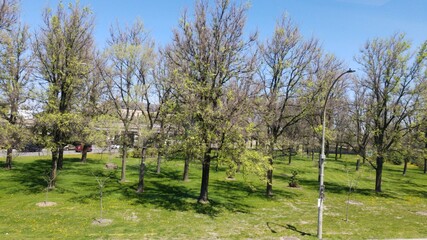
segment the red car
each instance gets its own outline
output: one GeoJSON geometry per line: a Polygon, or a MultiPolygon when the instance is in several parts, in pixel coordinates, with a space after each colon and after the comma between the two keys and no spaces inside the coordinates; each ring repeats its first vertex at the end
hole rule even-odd
{"type": "MultiPolygon", "coordinates": [[[[78,144],[75,148],[75,151],[78,152],[82,152],[83,149],[83,145],[81,144],[79,146],[78,144]]],[[[88,144],[85,144],[84,147],[87,148],[87,152],[91,152],[92,150],[92,145],[88,144]]]]}

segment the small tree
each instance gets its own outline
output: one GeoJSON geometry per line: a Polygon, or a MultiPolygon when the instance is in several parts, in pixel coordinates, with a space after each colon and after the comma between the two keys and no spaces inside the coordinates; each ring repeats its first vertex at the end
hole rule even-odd
{"type": "Polygon", "coordinates": [[[103,191],[106,185],[106,183],[110,178],[110,176],[97,176],[94,174],[93,174],[96,179],[98,185],[100,200],[100,218],[96,221],[98,221],[101,223],[102,223],[104,219],[103,218],[103,191]]]}
{"type": "Polygon", "coordinates": [[[349,211],[349,206],[351,203],[351,195],[356,189],[358,185],[359,180],[363,173],[363,171],[356,171],[355,173],[351,174],[350,171],[346,163],[345,168],[345,169],[347,177],[348,183],[347,181],[348,188],[346,206],[346,217],[345,221],[347,222],[348,221],[349,211]]]}
{"type": "Polygon", "coordinates": [[[48,206],[55,205],[55,203],[49,202],[48,199],[49,190],[54,188],[54,184],[53,184],[57,175],[53,176],[51,175],[49,170],[47,170],[43,177],[47,185],[46,186],[45,191],[46,189],[45,196],[45,200],[44,202],[40,204],[40,203],[37,205],[42,206],[48,206]]]}

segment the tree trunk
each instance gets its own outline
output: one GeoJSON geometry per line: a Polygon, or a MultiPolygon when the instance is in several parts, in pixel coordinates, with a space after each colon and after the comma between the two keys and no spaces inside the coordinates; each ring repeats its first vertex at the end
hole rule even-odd
{"type": "Polygon", "coordinates": [[[189,179],[189,167],[191,159],[190,155],[189,157],[188,155],[185,160],[184,168],[183,177],[183,181],[188,181],[189,179]]]}
{"type": "Polygon", "coordinates": [[[289,148],[289,154],[288,161],[288,165],[291,165],[292,157],[292,153],[291,155],[292,151],[292,148],[289,148]]]}
{"type": "Polygon", "coordinates": [[[59,146],[58,155],[58,168],[60,171],[63,167],[63,160],[64,150],[62,145],[60,148],[59,146]]]}
{"type": "Polygon", "coordinates": [[[338,159],[338,149],[339,145],[337,141],[336,143],[335,148],[335,161],[339,160],[338,159]]]}
{"type": "Polygon", "coordinates": [[[427,158],[425,158],[424,161],[424,168],[423,173],[426,174],[427,172],[427,158]]]}
{"type": "Polygon", "coordinates": [[[407,167],[409,160],[408,161],[405,157],[404,163],[404,167],[402,175],[403,173],[403,176],[406,176],[407,168],[407,167]]]}
{"type": "Polygon", "coordinates": [[[48,186],[49,189],[55,188],[57,174],[58,166],[58,150],[56,149],[52,151],[52,160],[51,167],[50,180],[48,186]]]}
{"type": "Polygon", "coordinates": [[[81,162],[86,163],[87,161],[87,153],[89,146],[85,145],[83,145],[82,151],[81,162]]]}
{"type": "MultiPolygon", "coordinates": [[[[339,149],[339,153],[340,157],[338,158],[342,159],[342,145],[340,145],[339,149]]],[[[348,154],[348,153],[347,152],[347,154],[348,154]]]]}
{"type": "Polygon", "coordinates": [[[356,171],[358,171],[360,166],[360,159],[357,159],[356,166],[356,171]]]}
{"type": "Polygon", "coordinates": [[[237,166],[236,173],[240,173],[241,169],[241,166],[242,164],[240,160],[238,161],[237,162],[237,166]]]}
{"type": "Polygon", "coordinates": [[[377,156],[376,161],[376,173],[375,190],[377,192],[381,192],[382,174],[384,160],[383,156],[377,156]]]}
{"type": "Polygon", "coordinates": [[[205,152],[202,166],[202,180],[200,194],[198,201],[200,203],[207,203],[209,202],[208,195],[209,174],[210,169],[211,157],[210,155],[211,149],[209,149],[205,152]]]}
{"type": "Polygon", "coordinates": [[[124,143],[122,149],[121,147],[122,152],[122,156],[121,163],[122,167],[121,172],[121,180],[119,181],[124,182],[126,181],[126,161],[127,149],[127,145],[125,144],[124,143]]]}
{"type": "Polygon", "coordinates": [[[314,162],[314,149],[312,149],[311,152],[312,161],[314,162]]]}
{"type": "Polygon", "coordinates": [[[329,141],[326,141],[325,152],[326,157],[329,157],[330,149],[330,145],[329,141]]]}
{"type": "Polygon", "coordinates": [[[157,162],[157,168],[156,173],[159,174],[160,174],[161,170],[161,163],[162,157],[162,153],[160,149],[158,149],[157,162]]]}
{"type": "Polygon", "coordinates": [[[146,152],[146,148],[145,145],[142,149],[141,155],[141,159],[139,175],[139,181],[137,191],[137,193],[143,193],[144,191],[145,183],[144,185],[144,180],[146,169],[145,160],[146,152]]]}
{"type": "Polygon", "coordinates": [[[12,161],[13,155],[12,157],[13,149],[12,147],[8,148],[7,150],[6,163],[5,168],[9,170],[12,169],[12,161]]]}
{"type": "Polygon", "coordinates": [[[269,160],[269,162],[271,169],[267,170],[267,180],[266,195],[269,197],[273,195],[272,187],[273,175],[273,160],[272,155],[269,160]]]}

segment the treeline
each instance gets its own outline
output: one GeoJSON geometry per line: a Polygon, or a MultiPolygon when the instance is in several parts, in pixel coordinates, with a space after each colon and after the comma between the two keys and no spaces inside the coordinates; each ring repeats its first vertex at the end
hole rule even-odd
{"type": "MultiPolygon", "coordinates": [[[[414,49],[404,34],[397,33],[387,38],[375,38],[366,42],[355,57],[360,72],[353,73],[344,62],[322,48],[317,39],[302,36],[297,25],[285,15],[278,20],[270,38],[264,42],[258,41],[256,33],[245,34],[247,6],[224,0],[196,2],[194,13],[184,12],[179,20],[169,44],[160,48],[155,48],[155,42],[144,28],[142,21],[137,20],[130,26],[118,23],[111,25],[105,49],[98,49],[94,42],[94,15],[89,8],[77,4],[59,5],[54,9],[45,9],[42,15],[43,25],[33,34],[28,33],[28,26],[20,22],[17,0],[3,0],[0,10],[1,51],[0,71],[1,147],[7,149],[6,168],[12,168],[12,149],[21,147],[30,142],[41,144],[50,149],[52,154],[51,187],[55,186],[56,172],[62,168],[64,148],[69,142],[91,143],[101,147],[113,144],[113,139],[118,135],[121,154],[121,181],[126,181],[126,160],[130,146],[137,146],[141,157],[137,192],[144,192],[145,161],[148,148],[157,148],[157,173],[161,172],[161,163],[164,156],[179,152],[185,159],[183,179],[188,179],[189,163],[198,160],[202,165],[202,178],[199,202],[208,202],[209,172],[213,161],[229,167],[229,177],[237,171],[253,172],[265,178],[267,195],[273,195],[273,173],[277,150],[290,153],[303,146],[308,152],[319,148],[323,130],[326,137],[326,148],[338,149],[345,146],[358,154],[376,170],[375,190],[380,193],[383,164],[387,161],[420,162],[426,172],[427,129],[426,122],[426,72],[427,42],[414,49]],[[34,121],[28,124],[22,116],[24,110],[34,113],[34,121]],[[137,141],[132,143],[131,135],[137,133],[137,141]],[[322,129],[322,120],[326,119],[326,128],[322,129]]],[[[82,161],[86,161],[87,148],[83,148],[82,161]]]]}

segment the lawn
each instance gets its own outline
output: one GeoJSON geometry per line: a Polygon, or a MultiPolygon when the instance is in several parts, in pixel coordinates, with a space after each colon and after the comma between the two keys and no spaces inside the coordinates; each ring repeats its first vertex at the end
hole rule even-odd
{"type": "MultiPolygon", "coordinates": [[[[0,239],[193,239],[279,239],[283,237],[293,237],[301,239],[316,239],[317,221],[318,169],[316,164],[304,156],[295,157],[290,166],[284,158],[275,161],[273,198],[264,197],[265,186],[256,176],[237,174],[235,180],[227,180],[224,169],[220,166],[218,172],[212,166],[209,190],[210,204],[201,205],[196,202],[199,192],[201,171],[200,162],[192,163],[189,182],[181,181],[183,160],[168,160],[163,163],[161,175],[155,174],[155,159],[149,159],[146,180],[146,191],[142,194],[136,194],[138,171],[138,159],[128,159],[127,182],[119,183],[120,171],[106,170],[103,165],[110,160],[106,155],[90,154],[88,164],[80,163],[76,156],[68,155],[58,176],[57,187],[48,193],[48,201],[56,202],[56,206],[40,207],[36,203],[45,201],[45,182],[43,176],[50,166],[49,157],[18,157],[15,161],[13,170],[0,169],[0,239]],[[93,224],[94,219],[100,218],[100,206],[98,184],[95,176],[109,176],[103,195],[103,218],[111,219],[112,223],[106,226],[93,224]],[[288,183],[292,170],[297,170],[300,188],[289,188],[288,183]]],[[[415,166],[410,165],[406,177],[401,174],[402,166],[386,164],[383,175],[383,193],[377,194],[373,191],[375,174],[369,165],[365,165],[356,173],[355,168],[356,156],[344,156],[336,161],[332,157],[327,160],[325,171],[326,193],[323,232],[324,239],[350,239],[427,238],[427,203],[427,176],[415,166]],[[350,185],[356,186],[353,193],[348,194],[350,185]]],[[[119,165],[119,157],[113,156],[112,161],[119,165]]]]}

